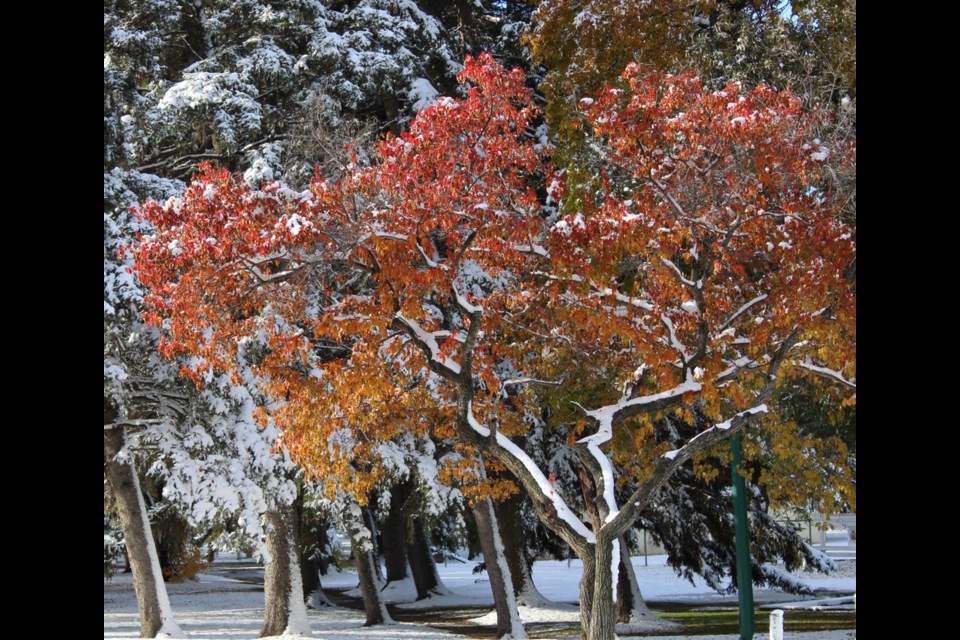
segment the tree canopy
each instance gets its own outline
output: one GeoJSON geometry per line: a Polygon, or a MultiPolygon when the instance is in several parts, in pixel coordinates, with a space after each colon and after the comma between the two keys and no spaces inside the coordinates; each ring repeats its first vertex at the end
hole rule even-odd
{"type": "Polygon", "coordinates": [[[854,161],[855,145],[830,138],[827,115],[803,109],[795,95],[762,87],[747,89],[736,81],[713,91],[693,76],[646,72],[629,64],[620,83],[580,102],[589,142],[603,159],[603,199],[586,198],[582,211],[558,217],[544,208],[533,187],[539,175],[553,201],[562,196],[562,181],[549,166],[549,148],[524,135],[537,112],[520,70],[506,71],[485,55],[467,59],[459,79],[470,84],[464,99],[443,98],[417,115],[408,131],[380,143],[376,160],[331,184],[318,175],[307,192],[295,192],[275,181],[256,191],[230,172],[206,167],[180,197],[145,204],[141,214],[156,228],[134,249],[152,323],[167,330],[162,349],[193,358],[188,374],[233,369],[239,347],[258,335],[266,346],[256,367],[268,395],[282,401],[274,413],[295,456],[310,472],[342,482],[362,483],[357,464],[373,462],[381,444],[410,429],[453,431],[461,444],[500,461],[521,481],[541,518],[586,560],[584,628],[603,638],[610,630],[610,548],[682,462],[771,411],[777,384],[787,373],[819,373],[845,382],[854,377],[855,288],[847,275],[856,255],[853,230],[842,214],[843,200],[830,185],[831,168],[854,161]],[[559,341],[590,359],[604,358],[622,396],[583,408],[584,419],[576,448],[596,487],[600,523],[580,519],[512,436],[523,432],[522,396],[508,403],[508,388],[536,385],[547,347],[559,341]],[[649,441],[648,421],[674,410],[698,413],[715,423],[676,449],[666,450],[649,441]],[[640,484],[621,507],[614,495],[616,477],[626,477],[606,451],[616,431],[650,462],[634,467],[640,484]]]}

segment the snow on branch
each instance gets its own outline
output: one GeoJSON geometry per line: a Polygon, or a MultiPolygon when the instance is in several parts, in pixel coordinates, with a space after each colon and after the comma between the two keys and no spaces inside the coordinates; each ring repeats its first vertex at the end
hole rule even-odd
{"type": "Polygon", "coordinates": [[[423,329],[416,321],[406,317],[398,313],[394,318],[395,323],[414,340],[424,353],[428,355],[431,367],[435,372],[448,378],[459,376],[461,369],[460,364],[444,356],[434,335],[423,329]]]}
{"type": "MultiPolygon", "coordinates": [[[[383,239],[389,239],[398,241],[403,242],[408,242],[410,237],[405,234],[394,233],[388,232],[377,232],[372,234],[375,237],[383,239]]],[[[361,237],[357,242],[357,244],[361,244],[367,237],[361,237]]]]}
{"type": "Polygon", "coordinates": [[[826,378],[842,384],[852,389],[856,390],[856,381],[845,378],[841,372],[828,368],[815,365],[807,361],[802,362],[794,362],[795,365],[826,378]]]}
{"type": "Polygon", "coordinates": [[[737,414],[732,418],[726,421],[719,423],[695,436],[679,449],[672,450],[664,453],[661,457],[671,460],[676,460],[678,456],[681,456],[681,460],[708,445],[703,445],[697,441],[704,438],[711,441],[716,437],[708,435],[720,431],[729,431],[734,425],[734,421],[744,421],[757,415],[767,413],[768,409],[766,404],[762,404],[737,414]]]}
{"type": "MultiPolygon", "coordinates": [[[[414,239],[412,243],[420,256],[429,267],[444,270],[450,269],[447,265],[438,263],[430,258],[419,242],[414,239]]],[[[401,242],[411,242],[410,236],[403,234],[387,232],[374,232],[373,236],[377,238],[395,240],[401,242]]]]}
{"type": "Polygon", "coordinates": [[[546,248],[539,244],[532,241],[524,244],[513,244],[511,248],[520,253],[527,253],[536,255],[542,257],[547,258],[551,257],[546,248]]]}
{"type": "Polygon", "coordinates": [[[680,342],[676,334],[674,325],[668,316],[661,314],[661,321],[666,327],[668,329],[671,347],[678,353],[685,366],[689,360],[689,353],[685,345],[680,342]]]}
{"type": "Polygon", "coordinates": [[[586,411],[586,415],[598,424],[597,432],[579,440],[577,444],[583,444],[598,463],[603,481],[602,495],[608,506],[609,512],[606,518],[606,523],[611,521],[619,514],[614,493],[614,481],[612,463],[600,447],[612,438],[612,427],[614,423],[647,410],[656,410],[680,401],[684,394],[698,391],[702,388],[701,384],[693,380],[691,373],[685,382],[669,390],[659,393],[625,400],[590,411],[586,411]]]}
{"type": "MultiPolygon", "coordinates": [[[[536,464],[525,451],[501,433],[496,432],[496,444],[524,466],[529,475],[536,483],[540,489],[542,494],[553,506],[559,518],[565,523],[578,535],[591,544],[596,543],[596,537],[572,511],[536,464]]],[[[467,419],[470,426],[476,433],[485,438],[491,435],[490,429],[480,424],[472,413],[472,401],[467,408],[467,419]]]]}
{"type": "Polygon", "coordinates": [[[104,424],[104,431],[118,428],[147,426],[151,425],[164,424],[167,420],[159,419],[138,419],[134,420],[126,420],[109,423],[104,424]]]}
{"type": "Polygon", "coordinates": [[[622,420],[647,411],[659,410],[678,403],[682,398],[684,394],[699,392],[702,388],[702,384],[693,380],[693,372],[688,372],[685,382],[669,390],[655,394],[628,399],[587,412],[587,416],[595,420],[602,426],[606,421],[611,425],[622,420]]]}
{"type": "Polygon", "coordinates": [[[530,378],[513,378],[501,382],[500,387],[501,391],[505,390],[508,386],[520,386],[530,384],[534,384],[546,386],[561,386],[561,383],[556,381],[552,381],[530,378]]]}
{"type": "Polygon", "coordinates": [[[420,243],[415,241],[413,244],[421,257],[430,268],[437,268],[443,270],[447,270],[449,269],[448,265],[438,263],[427,256],[426,252],[420,244],[420,243]]]}
{"type": "Polygon", "coordinates": [[[727,369],[723,370],[717,377],[716,379],[718,383],[723,382],[738,375],[741,371],[757,363],[754,359],[747,357],[741,357],[734,360],[727,369]]]}
{"type": "Polygon", "coordinates": [[[674,273],[680,282],[692,289],[702,289],[703,285],[703,281],[699,280],[695,282],[685,277],[681,271],[671,260],[665,258],[662,259],[662,263],[669,267],[674,273]]]}
{"type": "Polygon", "coordinates": [[[604,522],[609,522],[619,513],[614,492],[614,479],[612,463],[605,453],[601,450],[601,446],[612,439],[612,423],[609,418],[600,423],[596,433],[578,440],[578,444],[583,444],[596,461],[600,470],[603,485],[601,494],[607,505],[608,513],[604,522]]]}
{"type": "Polygon", "coordinates": [[[470,303],[467,299],[458,289],[455,283],[453,283],[452,288],[457,304],[468,316],[473,316],[483,311],[483,308],[477,305],[470,303]]]}
{"type": "Polygon", "coordinates": [[[726,320],[721,326],[719,330],[722,331],[726,329],[741,316],[754,306],[767,299],[767,294],[763,294],[754,298],[743,305],[726,320]]]}
{"type": "Polygon", "coordinates": [[[536,271],[531,274],[537,276],[556,281],[566,281],[587,284],[596,295],[602,296],[613,296],[617,302],[636,307],[645,311],[653,311],[654,305],[648,301],[642,298],[629,296],[608,287],[601,286],[592,281],[587,280],[576,274],[571,275],[567,277],[561,277],[546,272],[536,271]]]}

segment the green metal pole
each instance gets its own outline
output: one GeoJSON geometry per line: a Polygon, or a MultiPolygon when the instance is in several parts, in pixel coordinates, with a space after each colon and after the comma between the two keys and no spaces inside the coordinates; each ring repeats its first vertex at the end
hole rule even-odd
{"type": "Polygon", "coordinates": [[[742,436],[738,432],[730,440],[733,458],[732,469],[735,527],[736,553],[740,630],[741,640],[752,640],[755,632],[754,605],[752,583],[752,572],[750,554],[745,480],[737,470],[742,460],[742,436]]]}

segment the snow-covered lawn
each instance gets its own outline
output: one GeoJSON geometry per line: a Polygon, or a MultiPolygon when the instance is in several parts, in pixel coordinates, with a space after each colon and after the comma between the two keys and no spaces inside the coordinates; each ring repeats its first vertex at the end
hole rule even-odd
{"type": "MultiPolygon", "coordinates": [[[[201,575],[199,581],[167,585],[176,618],[192,639],[247,640],[257,637],[262,620],[263,594],[262,587],[232,578],[226,566],[218,564],[211,573],[201,575]]],[[[402,609],[461,608],[492,608],[492,599],[485,574],[473,574],[474,562],[464,563],[450,561],[437,567],[449,593],[417,604],[412,583],[393,585],[387,592],[389,602],[401,604],[402,609]]],[[[365,628],[363,611],[339,607],[325,607],[318,611],[309,611],[310,623],[315,637],[330,640],[363,638],[369,640],[413,639],[452,640],[464,637],[421,625],[403,624],[385,627],[365,628]]],[[[578,560],[568,561],[539,561],[534,566],[534,580],[543,596],[560,604],[521,608],[521,618],[526,622],[576,622],[578,615],[575,605],[582,566],[578,560]]],[[[665,563],[665,556],[649,556],[647,564],[642,556],[632,559],[645,598],[656,608],[656,602],[681,601],[709,606],[736,603],[736,597],[714,593],[700,579],[692,583],[678,577],[665,563]]],[[[137,638],[139,623],[130,575],[119,574],[104,584],[104,638],[137,638]]],[[[799,579],[814,588],[828,590],[835,596],[856,593],[856,561],[840,562],[840,569],[832,574],[796,574],[799,579]]],[[[324,577],[324,587],[328,589],[351,589],[357,586],[356,573],[343,572],[324,577]]],[[[758,605],[779,602],[796,604],[797,596],[759,588],[754,594],[758,605]]],[[[836,640],[849,638],[851,631],[787,633],[786,639],[836,640]]],[[[483,625],[495,624],[494,614],[480,611],[473,622],[483,625]]],[[[766,629],[758,629],[758,637],[766,636],[766,629]]],[[[701,640],[717,637],[697,636],[701,640]]]]}

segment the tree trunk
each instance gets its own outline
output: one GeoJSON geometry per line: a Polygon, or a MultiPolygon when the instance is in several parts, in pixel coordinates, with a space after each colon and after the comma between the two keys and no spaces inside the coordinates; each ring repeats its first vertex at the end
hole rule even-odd
{"type": "MultiPolygon", "coordinates": [[[[588,560],[581,555],[584,562],[584,573],[581,583],[581,598],[580,602],[582,633],[587,640],[612,640],[615,634],[616,612],[614,608],[613,561],[613,546],[608,542],[605,549],[600,548],[604,537],[598,536],[597,542],[589,548],[592,556],[589,560],[591,567],[588,575],[587,566],[588,560]]],[[[602,527],[601,515],[597,505],[597,481],[585,464],[577,466],[577,471],[588,517],[595,532],[600,531],[602,527]]]]}
{"type": "Polygon", "coordinates": [[[107,477],[114,495],[123,530],[129,565],[132,571],[134,587],[140,615],[140,636],[146,638],[153,638],[162,633],[167,637],[185,637],[174,618],[162,576],[158,557],[150,527],[146,508],[132,461],[119,461],[115,459],[125,445],[125,435],[122,427],[104,428],[104,464],[107,477]]]}
{"type": "Polygon", "coordinates": [[[526,552],[526,532],[523,525],[521,508],[523,500],[522,494],[518,493],[495,503],[495,510],[503,540],[505,558],[510,571],[514,593],[519,604],[528,605],[535,605],[548,601],[537,589],[532,578],[531,565],[526,552]]]}
{"type": "Polygon", "coordinates": [[[328,533],[329,523],[325,518],[315,530],[316,536],[317,554],[316,561],[319,574],[324,576],[328,573],[330,564],[333,559],[332,548],[328,533]]]}
{"type": "Polygon", "coordinates": [[[404,580],[408,576],[407,535],[405,506],[410,494],[410,481],[395,483],[391,489],[390,507],[381,531],[382,543],[387,583],[404,580]]]}
{"type": "Polygon", "coordinates": [[[376,559],[374,553],[373,534],[365,523],[364,515],[358,504],[354,503],[349,505],[345,518],[347,523],[360,584],[366,617],[365,627],[381,624],[395,624],[387,611],[380,588],[376,568],[376,559]]]}
{"type": "Polygon", "coordinates": [[[510,634],[514,640],[519,640],[527,637],[519,617],[516,599],[513,592],[512,581],[509,568],[504,557],[503,546],[492,501],[489,497],[476,500],[473,509],[487,572],[489,576],[497,614],[497,633],[500,637],[510,634]]]}
{"type": "Polygon", "coordinates": [[[308,512],[305,508],[303,498],[303,489],[299,486],[296,499],[294,503],[296,519],[295,527],[299,533],[299,542],[300,566],[302,586],[305,599],[309,600],[314,609],[314,595],[320,590],[319,569],[319,561],[321,545],[319,530],[310,520],[308,512]]]}
{"type": "Polygon", "coordinates": [[[377,560],[382,553],[382,545],[378,542],[378,538],[382,540],[382,536],[378,535],[378,529],[371,509],[366,508],[362,510],[362,519],[365,526],[370,533],[370,538],[371,552],[374,559],[373,567],[375,576],[378,583],[382,583],[385,581],[381,566],[377,560]]]}
{"type": "Polygon", "coordinates": [[[389,128],[394,135],[399,135],[402,129],[399,119],[399,101],[395,95],[390,94],[383,97],[383,106],[389,128]]]}
{"type": "Polygon", "coordinates": [[[613,567],[615,556],[614,544],[617,544],[617,540],[608,538],[601,532],[595,545],[595,573],[594,577],[593,598],[590,604],[591,614],[590,626],[586,638],[590,640],[613,640],[615,636],[616,614],[614,598],[615,594],[613,567]]]}
{"type": "Polygon", "coordinates": [[[416,587],[418,600],[423,600],[434,594],[440,585],[440,581],[435,562],[431,553],[429,541],[426,535],[422,520],[419,514],[411,514],[407,519],[406,528],[407,552],[411,573],[416,587]]]}
{"type": "Polygon", "coordinates": [[[303,578],[303,590],[308,608],[316,610],[323,606],[334,606],[323,591],[321,575],[326,575],[329,562],[329,538],[327,533],[328,523],[326,519],[317,519],[316,514],[304,508],[302,496],[298,496],[298,511],[300,518],[301,544],[301,574],[303,578]]]}
{"type": "Polygon", "coordinates": [[[584,638],[590,638],[589,634],[592,627],[592,604],[594,597],[595,577],[596,573],[595,568],[596,564],[592,546],[588,553],[578,554],[583,563],[583,571],[579,587],[579,602],[581,629],[581,636],[584,638]]]}
{"type": "Polygon", "coordinates": [[[619,538],[620,551],[620,561],[617,585],[617,623],[649,623],[653,626],[660,626],[663,621],[658,618],[647,608],[641,594],[630,556],[629,548],[625,538],[619,538]]]}
{"type": "Polygon", "coordinates": [[[270,556],[266,565],[264,578],[265,598],[264,620],[259,637],[274,636],[284,634],[309,634],[310,630],[306,615],[301,572],[299,560],[300,555],[294,506],[278,504],[266,513],[267,550],[270,556]]]}

